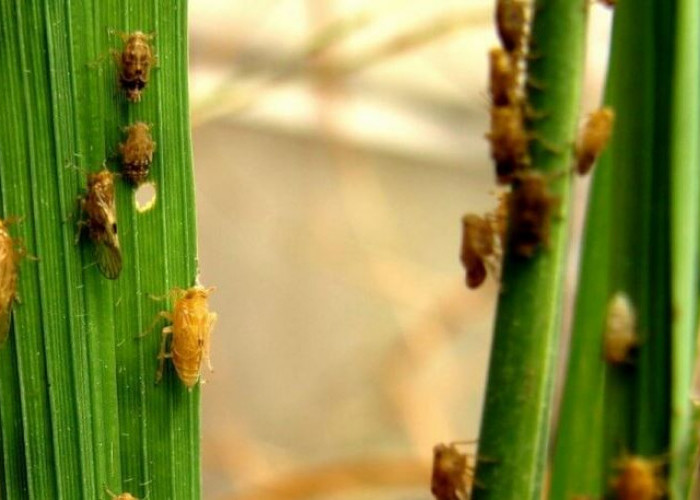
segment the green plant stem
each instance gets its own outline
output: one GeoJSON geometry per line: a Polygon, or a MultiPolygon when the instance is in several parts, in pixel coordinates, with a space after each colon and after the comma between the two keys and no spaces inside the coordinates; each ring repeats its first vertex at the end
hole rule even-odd
{"type": "Polygon", "coordinates": [[[568,234],[569,170],[572,164],[571,152],[575,136],[582,79],[587,5],[579,0],[543,0],[537,2],[534,9],[528,76],[533,84],[529,88],[529,102],[538,117],[531,122],[532,141],[531,154],[534,168],[550,173],[550,189],[560,200],[553,220],[550,245],[530,260],[506,252],[502,288],[499,299],[479,445],[479,454],[474,493],[474,499],[540,499],[548,444],[553,383],[559,340],[562,285],[568,234]]]}
{"type": "Polygon", "coordinates": [[[694,364],[696,356],[696,331],[698,280],[698,255],[700,240],[697,221],[700,216],[700,96],[700,4],[694,0],[677,0],[676,7],[675,51],[673,74],[671,113],[671,188],[672,302],[673,306],[672,347],[671,458],[669,489],[673,498],[688,498],[697,443],[690,399],[694,364]]]}
{"type": "Polygon", "coordinates": [[[632,5],[621,2],[616,9],[606,99],[617,115],[612,144],[597,168],[588,216],[569,365],[552,474],[552,499],[568,499],[575,495],[603,496],[615,472],[614,465],[624,454],[632,453],[652,457],[668,456],[671,474],[669,489],[672,498],[686,498],[689,488],[692,418],[689,394],[695,348],[695,325],[697,312],[698,190],[698,5],[645,0],[632,5]],[[615,292],[628,293],[636,309],[640,341],[638,358],[632,363],[621,366],[605,365],[601,356],[607,303],[615,292]],[[600,406],[600,393],[604,393],[605,404],[600,406]]]}

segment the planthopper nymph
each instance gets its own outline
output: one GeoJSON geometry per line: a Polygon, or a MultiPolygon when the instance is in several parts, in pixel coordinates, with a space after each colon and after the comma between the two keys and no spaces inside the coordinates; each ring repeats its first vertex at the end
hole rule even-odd
{"type": "Polygon", "coordinates": [[[161,380],[163,373],[165,359],[170,358],[179,377],[189,390],[193,388],[200,378],[202,363],[206,361],[208,368],[212,370],[210,359],[210,337],[218,316],[209,310],[208,298],[215,288],[207,288],[197,285],[185,290],[175,289],[172,293],[175,299],[175,304],[172,312],[162,311],[160,315],[173,323],[162,330],[162,338],[160,350],[158,357],[159,365],[156,378],[157,382],[161,380]],[[167,337],[171,337],[169,349],[167,351],[167,337]]]}
{"type": "Polygon", "coordinates": [[[120,35],[124,43],[124,47],[121,53],[116,53],[115,58],[119,67],[119,85],[126,93],[128,100],[132,102],[139,102],[141,99],[141,94],[148,82],[151,68],[156,65],[157,60],[153,52],[150,42],[155,36],[151,34],[146,34],[140,31],[136,31],[130,34],[122,33],[120,35]]]}
{"type": "Polygon", "coordinates": [[[87,192],[80,200],[80,207],[82,214],[82,218],[78,223],[78,233],[76,239],[76,244],[85,228],[95,247],[95,254],[98,268],[107,279],[115,279],[119,276],[122,266],[122,259],[117,230],[117,223],[115,199],[114,174],[105,168],[99,172],[87,174],[87,192]]]}
{"type": "Polygon", "coordinates": [[[135,186],[138,186],[144,182],[148,176],[156,145],[151,136],[149,125],[139,121],[126,128],[127,138],[125,142],[119,145],[120,152],[122,159],[122,172],[125,178],[135,186]]]}

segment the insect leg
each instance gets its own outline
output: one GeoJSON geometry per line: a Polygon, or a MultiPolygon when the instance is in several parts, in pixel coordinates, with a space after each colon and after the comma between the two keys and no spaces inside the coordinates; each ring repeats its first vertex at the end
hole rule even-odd
{"type": "Polygon", "coordinates": [[[74,245],[77,245],[80,241],[80,240],[84,226],[85,227],[89,224],[84,220],[80,220],[77,224],[77,228],[75,237],[74,241],[74,245]]]}
{"type": "Polygon", "coordinates": [[[172,314],[167,311],[160,311],[149,326],[149,327],[135,338],[140,338],[144,337],[149,334],[161,318],[165,319],[172,322],[172,314]]]}
{"type": "Polygon", "coordinates": [[[558,155],[565,153],[566,149],[550,141],[539,134],[532,134],[531,139],[538,142],[545,150],[551,153],[558,155]]]}
{"type": "Polygon", "coordinates": [[[162,339],[161,344],[160,351],[158,355],[159,362],[159,366],[156,375],[156,383],[159,383],[161,381],[164,369],[165,359],[168,358],[172,358],[172,352],[166,352],[166,344],[168,336],[173,333],[173,325],[163,328],[162,333],[162,339]]]}

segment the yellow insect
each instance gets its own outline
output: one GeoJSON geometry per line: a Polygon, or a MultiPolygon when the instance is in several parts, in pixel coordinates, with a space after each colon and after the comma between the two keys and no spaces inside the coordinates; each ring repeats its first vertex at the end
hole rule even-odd
{"type": "Polygon", "coordinates": [[[631,361],[631,355],[634,349],[638,346],[639,342],[636,330],[636,314],[634,309],[628,296],[622,292],[618,292],[613,296],[608,305],[605,334],[604,337],[604,355],[606,360],[612,363],[617,364],[627,363],[631,361]]]}
{"type": "Polygon", "coordinates": [[[17,296],[18,268],[19,262],[26,252],[24,247],[19,241],[11,236],[8,229],[11,224],[17,222],[17,218],[9,218],[4,220],[0,219],[0,345],[4,344],[8,336],[9,332],[12,308],[14,302],[17,296]]]}
{"type": "Polygon", "coordinates": [[[461,452],[457,449],[456,443],[452,443],[448,445],[441,444],[436,445],[433,449],[433,464],[431,482],[431,491],[437,500],[465,500],[469,499],[468,483],[473,477],[474,467],[469,462],[469,456],[461,452]]]}
{"type": "Polygon", "coordinates": [[[99,172],[87,174],[87,192],[80,200],[80,207],[83,217],[78,223],[78,232],[76,238],[76,244],[79,240],[82,232],[86,227],[89,236],[95,246],[95,254],[98,267],[104,276],[109,279],[115,279],[119,276],[122,266],[122,259],[117,230],[117,220],[115,200],[114,174],[105,168],[99,172]]]}
{"type": "Polygon", "coordinates": [[[127,492],[122,493],[117,495],[105,487],[106,492],[111,496],[112,500],[139,500],[138,498],[134,496],[127,492]]]}
{"type": "Polygon", "coordinates": [[[128,101],[135,102],[140,101],[142,92],[148,82],[151,68],[157,64],[157,59],[153,52],[150,42],[155,36],[151,34],[146,34],[140,31],[137,31],[130,34],[120,33],[124,46],[122,52],[115,55],[116,60],[119,67],[119,82],[120,86],[126,93],[128,101]]]}
{"type": "Polygon", "coordinates": [[[149,125],[139,121],[130,126],[126,130],[128,136],[125,143],[120,144],[119,148],[122,158],[122,173],[133,185],[138,186],[145,181],[148,176],[156,145],[151,136],[149,125]]]}
{"type": "Polygon", "coordinates": [[[617,476],[612,479],[610,484],[615,494],[615,500],[659,500],[664,498],[666,489],[664,480],[661,476],[663,465],[661,461],[646,458],[639,456],[624,456],[615,467],[619,472],[617,476]]]}
{"type": "Polygon", "coordinates": [[[577,159],[576,169],[579,174],[583,175],[589,172],[600,154],[606,146],[611,136],[615,117],[615,114],[612,108],[605,107],[590,114],[586,123],[580,135],[576,149],[577,159]]]}
{"type": "Polygon", "coordinates": [[[186,290],[176,289],[172,292],[175,298],[174,312],[163,311],[158,314],[173,323],[162,330],[162,341],[158,358],[160,362],[156,378],[157,383],[162,379],[165,359],[171,359],[179,377],[190,391],[200,378],[202,364],[205,360],[210,371],[212,370],[210,359],[210,337],[217,319],[217,314],[209,311],[208,298],[215,288],[207,288],[197,285],[186,290]],[[170,350],[166,350],[168,337],[171,337],[170,350]]]}

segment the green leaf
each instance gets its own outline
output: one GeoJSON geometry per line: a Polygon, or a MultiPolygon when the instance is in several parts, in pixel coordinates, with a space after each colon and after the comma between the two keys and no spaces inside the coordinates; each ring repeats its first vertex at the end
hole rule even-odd
{"type": "Polygon", "coordinates": [[[1,496],[6,499],[105,498],[104,486],[116,492],[128,491],[140,498],[196,499],[200,497],[199,388],[189,393],[168,366],[162,384],[154,385],[160,334],[136,339],[165,305],[149,299],[149,294],[163,295],[173,287],[190,287],[196,276],[196,237],[187,90],[186,3],[180,0],[29,1],[0,0],[0,78],[4,104],[0,124],[0,192],[3,216],[21,216],[25,220],[11,230],[39,260],[21,262],[19,290],[23,303],[15,305],[10,339],[0,350],[0,429],[2,433],[1,496]],[[114,170],[113,157],[124,137],[121,128],[139,119],[152,124],[157,148],[151,173],[159,194],[154,208],[142,214],[135,209],[132,187],[117,179],[117,211],[124,270],[116,281],[105,280],[95,265],[95,250],[86,238],[75,246],[76,198],[85,191],[85,171],[98,171],[106,160],[114,170]],[[129,103],[117,86],[117,69],[110,52],[121,49],[122,41],[109,30],[153,33],[158,62],[140,103],[129,103]]]}

